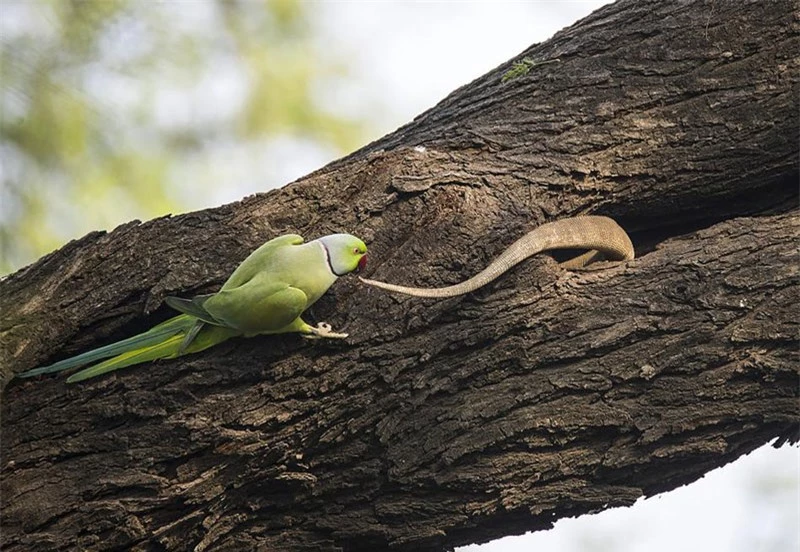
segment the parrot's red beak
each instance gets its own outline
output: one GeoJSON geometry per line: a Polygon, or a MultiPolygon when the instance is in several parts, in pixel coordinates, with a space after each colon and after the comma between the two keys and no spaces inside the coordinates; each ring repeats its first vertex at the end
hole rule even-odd
{"type": "Polygon", "coordinates": [[[362,270],[366,267],[367,263],[367,256],[365,255],[359,259],[356,270],[358,272],[362,270]]]}

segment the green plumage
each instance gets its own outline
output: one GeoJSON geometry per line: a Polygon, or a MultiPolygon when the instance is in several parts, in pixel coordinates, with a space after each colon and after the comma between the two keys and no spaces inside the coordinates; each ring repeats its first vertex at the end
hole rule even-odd
{"type": "Polygon", "coordinates": [[[266,242],[243,261],[217,293],[188,299],[169,297],[165,302],[182,313],[138,335],[52,364],[22,373],[19,377],[29,377],[75,368],[102,361],[72,375],[67,382],[76,382],[128,366],[164,358],[170,358],[201,351],[235,336],[298,332],[310,337],[342,338],[347,335],[331,332],[327,325],[312,327],[301,319],[301,314],[322,296],[338,277],[362,266],[366,259],[366,247],[361,240],[346,234],[334,234],[304,244],[302,236],[290,234],[266,242]]]}

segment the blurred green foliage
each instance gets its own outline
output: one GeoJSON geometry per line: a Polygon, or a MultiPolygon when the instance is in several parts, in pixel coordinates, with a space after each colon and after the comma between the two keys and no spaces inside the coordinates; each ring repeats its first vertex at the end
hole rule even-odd
{"type": "Polygon", "coordinates": [[[1,56],[0,61],[0,152],[2,156],[0,208],[0,273],[10,272],[90,230],[110,228],[133,218],[144,218],[212,205],[219,201],[284,184],[273,170],[276,140],[291,140],[338,155],[359,145],[364,135],[364,123],[338,117],[325,110],[323,92],[330,83],[347,75],[347,63],[314,42],[313,5],[296,0],[209,0],[202,2],[151,2],[144,0],[4,0],[0,15],[1,56]]]}

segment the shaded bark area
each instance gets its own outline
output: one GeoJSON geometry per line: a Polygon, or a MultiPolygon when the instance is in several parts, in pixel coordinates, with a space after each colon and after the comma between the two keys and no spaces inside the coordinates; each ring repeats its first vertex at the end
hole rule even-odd
{"type": "Polygon", "coordinates": [[[558,519],[620,505],[685,484],[773,439],[793,439],[798,426],[798,298],[797,131],[798,18],[790,2],[620,2],[606,8],[518,56],[548,62],[503,83],[513,60],[466,86],[397,132],[282,189],[212,210],[129,225],[80,239],[0,282],[2,322],[2,549],[7,550],[399,550],[437,550],[549,526],[558,519]],[[370,245],[370,277],[421,286],[448,284],[472,275],[522,233],[545,220],[589,212],[614,216],[633,234],[638,260],[596,271],[565,273],[548,257],[532,259],[476,294],[442,301],[393,296],[344,278],[315,308],[316,317],[352,334],[346,342],[306,343],[294,335],[235,340],[195,356],[133,368],[81,385],[65,386],[63,377],[11,382],[12,374],[133,333],[170,315],[161,305],[164,295],[213,291],[248,253],[266,239],[291,231],[312,238],[339,230],[358,234],[370,245]]]}

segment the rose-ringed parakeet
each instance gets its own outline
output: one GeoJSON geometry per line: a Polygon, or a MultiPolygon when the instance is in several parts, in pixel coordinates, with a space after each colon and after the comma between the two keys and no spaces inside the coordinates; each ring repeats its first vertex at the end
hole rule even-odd
{"type": "Polygon", "coordinates": [[[217,293],[186,299],[167,297],[167,304],[183,313],[166,321],[139,335],[42,367],[22,373],[19,377],[28,377],[70,369],[107,359],[72,375],[66,382],[76,382],[128,366],[163,358],[172,358],[201,351],[233,337],[296,332],[310,338],[345,338],[347,334],[333,332],[328,324],[321,323],[315,328],[302,320],[301,314],[320,298],[339,277],[363,267],[366,262],[366,246],[360,239],[348,234],[333,234],[305,243],[300,235],[288,234],[268,241],[247,257],[237,268],[217,293]]]}

